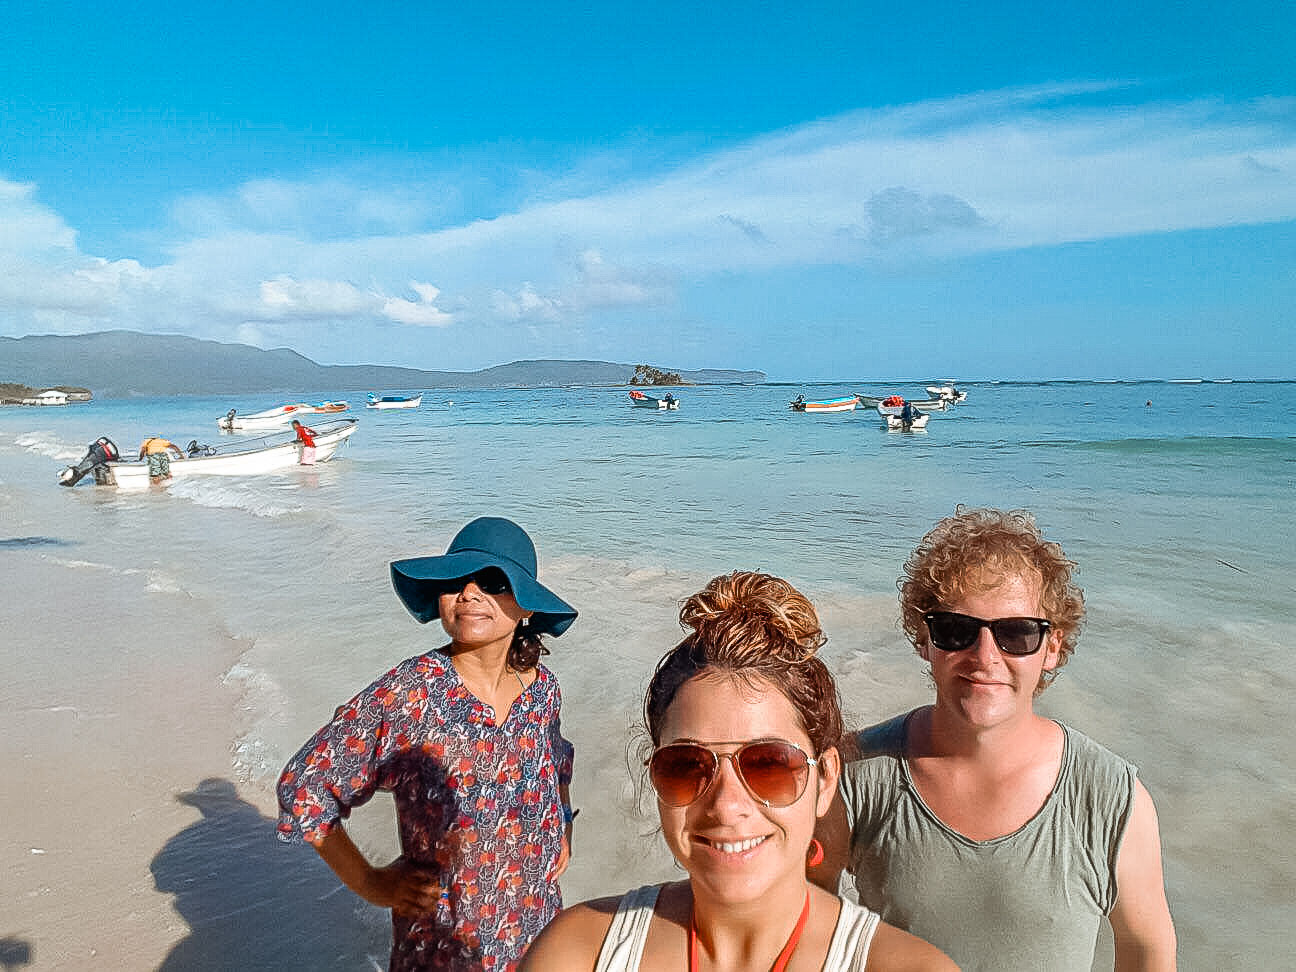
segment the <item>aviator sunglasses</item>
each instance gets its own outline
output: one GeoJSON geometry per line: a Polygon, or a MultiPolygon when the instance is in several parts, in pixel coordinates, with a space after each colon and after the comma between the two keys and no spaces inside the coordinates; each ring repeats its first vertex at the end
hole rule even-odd
{"type": "Polygon", "coordinates": [[[1051,626],[1049,620],[1026,617],[1011,617],[987,620],[955,612],[939,611],[927,613],[924,617],[930,636],[931,644],[942,651],[951,652],[963,651],[973,646],[978,639],[982,628],[989,628],[997,647],[1006,654],[1016,656],[1028,656],[1038,651],[1051,626]]]}
{"type": "Polygon", "coordinates": [[[440,592],[444,594],[457,594],[463,591],[471,580],[484,594],[497,596],[511,593],[511,586],[507,576],[500,568],[486,567],[467,576],[436,582],[440,592]]]}
{"type": "MultiPolygon", "coordinates": [[[[809,776],[809,769],[818,763],[793,743],[780,740],[746,742],[733,753],[718,753],[706,746],[692,743],[674,743],[657,748],[646,762],[652,785],[662,803],[675,808],[687,807],[701,797],[710,787],[719,773],[721,759],[729,759],[748,793],[766,807],[783,808],[795,803],[805,791],[809,776]]],[[[735,745],[729,742],[716,745],[735,745]]]]}

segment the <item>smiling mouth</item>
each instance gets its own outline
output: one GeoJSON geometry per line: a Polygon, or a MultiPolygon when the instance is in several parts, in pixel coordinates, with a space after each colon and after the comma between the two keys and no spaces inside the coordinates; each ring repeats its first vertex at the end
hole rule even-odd
{"type": "Polygon", "coordinates": [[[727,854],[742,853],[757,847],[768,839],[768,835],[756,837],[734,842],[717,841],[699,836],[698,840],[719,851],[727,854]]]}

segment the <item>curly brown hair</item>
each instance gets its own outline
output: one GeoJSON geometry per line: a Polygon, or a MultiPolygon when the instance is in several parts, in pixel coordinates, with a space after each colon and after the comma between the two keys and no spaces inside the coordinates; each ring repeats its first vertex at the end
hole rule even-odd
{"type": "Polygon", "coordinates": [[[658,746],[664,717],[681,686],[702,672],[716,672],[772,686],[786,697],[796,711],[817,755],[838,744],[843,731],[839,697],[834,679],[816,652],[827,641],[812,603],[787,581],[767,574],[737,571],[713,578],[703,590],[684,600],[680,612],[680,626],[693,630],[661,659],[650,683],[644,703],[645,746],[658,746]]]}
{"type": "Polygon", "coordinates": [[[954,514],[940,521],[920,542],[904,565],[904,574],[898,582],[903,630],[916,647],[925,642],[928,636],[923,615],[958,602],[964,595],[994,588],[1012,575],[1033,575],[1040,579],[1040,608],[1060,637],[1059,660],[1055,669],[1043,672],[1036,695],[1052,682],[1075,649],[1084,617],[1084,593],[1071,577],[1076,566],[1057,543],[1046,540],[1030,512],[1024,510],[970,509],[958,506],[954,514]]]}

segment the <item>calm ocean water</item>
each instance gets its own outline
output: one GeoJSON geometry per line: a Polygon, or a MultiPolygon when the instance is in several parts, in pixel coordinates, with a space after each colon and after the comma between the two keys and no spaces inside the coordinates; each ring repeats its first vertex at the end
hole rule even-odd
{"type": "MultiPolygon", "coordinates": [[[[814,417],[785,409],[794,394],[823,399],[853,392],[922,394],[918,383],[686,387],[678,413],[632,409],[624,388],[430,391],[418,411],[376,413],[357,408],[362,426],[335,462],[264,479],[188,481],[140,494],[56,485],[57,472],[103,433],[131,452],[153,432],[180,442],[218,440],[215,419],[234,406],[247,413],[277,403],[267,397],[102,401],[63,409],[0,409],[0,540],[35,538],[27,555],[60,559],[70,569],[146,569],[154,584],[202,600],[247,647],[228,677],[240,689],[243,732],[235,744],[230,776],[246,787],[268,787],[282,762],[339,703],[392,663],[434,644],[438,633],[413,624],[389,590],[385,565],[394,557],[440,552],[458,527],[477,514],[506,514],[528,527],[540,550],[542,576],[582,610],[582,619],[551,647],[565,695],[565,723],[578,748],[577,799],[592,835],[563,885],[570,900],[672,876],[644,818],[636,815],[625,746],[654,660],[677,638],[676,602],[717,572],[755,567],[787,576],[820,605],[831,641],[826,651],[854,722],[881,718],[928,698],[923,672],[896,625],[895,584],[901,563],[921,534],[958,504],[1029,508],[1079,564],[1090,616],[1075,658],[1041,705],[1135,761],[1160,810],[1168,883],[1186,968],[1280,968],[1294,954],[1296,787],[1291,771],[1293,674],[1286,655],[1296,636],[1296,426],[1293,383],[967,383],[968,403],[932,418],[926,433],[887,433],[871,411],[814,417]]],[[[135,604],[105,607],[131,619],[135,604]]],[[[347,397],[331,388],[308,399],[347,397]]]]}

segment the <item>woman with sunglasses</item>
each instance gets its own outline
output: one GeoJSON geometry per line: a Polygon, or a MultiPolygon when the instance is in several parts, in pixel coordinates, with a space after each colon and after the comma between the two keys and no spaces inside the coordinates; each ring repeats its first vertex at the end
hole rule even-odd
{"type": "Polygon", "coordinates": [[[936,701],[855,736],[860,758],[848,762],[842,776],[842,797],[819,832],[830,850],[826,878],[832,882],[838,853],[847,854],[861,902],[946,951],[965,970],[1090,970],[1100,921],[1106,915],[1114,932],[1116,969],[1174,969],[1175,935],[1165,896],[1156,810],[1134,767],[1076,730],[1035,713],[1034,702],[1074,651],[1084,610],[1082,591],[1072,582],[1073,565],[1057,544],[1046,541],[1028,512],[960,509],[925,536],[904,567],[900,596],[903,628],[930,669],[936,701]]]}
{"type": "Polygon", "coordinates": [[[401,663],[341,707],[288,764],[279,781],[280,838],[309,841],[344,883],[370,903],[393,910],[392,970],[513,970],[529,943],[562,906],[557,879],[567,865],[573,816],[568,793],[574,751],[559,730],[560,693],[556,679],[537,659],[546,652],[540,634],[561,635],[578,613],[537,581],[535,548],[525,531],[507,519],[483,517],[462,528],[443,555],[396,561],[389,568],[396,594],[420,624],[439,619],[451,642],[401,663]],[[387,866],[373,866],[348,837],[341,821],[379,790],[391,791],[395,800],[402,854],[387,866]]]}
{"type": "Polygon", "coordinates": [[[646,762],[666,842],[688,880],[635,890],[622,897],[588,902],[563,912],[533,945],[522,965],[529,972],[684,970],[774,970],[953,969],[954,965],[931,945],[878,921],[878,916],[808,883],[805,870],[816,865],[822,849],[812,841],[816,821],[832,801],[841,764],[836,749],[842,721],[834,681],[815,653],[825,640],[812,604],[785,581],[762,573],[736,573],[719,577],[684,603],[679,620],[693,631],[660,661],[645,698],[646,762]]]}

